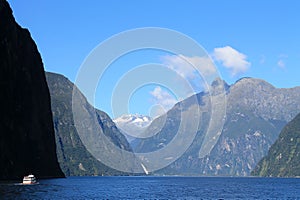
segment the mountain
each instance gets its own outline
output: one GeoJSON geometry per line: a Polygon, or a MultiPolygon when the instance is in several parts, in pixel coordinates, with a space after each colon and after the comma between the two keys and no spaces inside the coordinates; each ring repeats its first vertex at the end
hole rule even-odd
{"type": "MultiPolygon", "coordinates": [[[[72,96],[73,88],[79,90],[65,76],[48,72],[47,71],[46,75],[51,97],[51,104],[53,115],[53,119],[56,138],[58,160],[63,171],[68,176],[97,175],[122,175],[123,173],[106,166],[95,158],[92,155],[83,144],[76,128],[80,129],[84,127],[75,127],[72,110],[72,96]]],[[[126,139],[119,131],[107,114],[99,110],[95,110],[97,117],[97,122],[90,125],[86,132],[87,135],[89,130],[97,130],[96,126],[100,126],[103,133],[118,147],[128,151],[132,151],[126,139]]],[[[85,109],[90,111],[89,114],[94,109],[80,93],[82,97],[82,102],[80,106],[85,109]]],[[[88,118],[92,118],[92,114],[90,114],[88,118]]]]}
{"type": "Polygon", "coordinates": [[[137,137],[141,136],[141,135],[147,127],[147,126],[151,124],[152,120],[151,117],[138,114],[130,114],[126,115],[123,115],[113,120],[114,122],[127,139],[130,142],[136,138],[137,137]]]}
{"type": "Polygon", "coordinates": [[[59,177],[64,177],[57,160],[56,153],[55,137],[54,133],[50,103],[50,97],[44,72],[42,60],[35,43],[31,37],[29,31],[20,27],[15,21],[8,3],[4,0],[0,0],[0,89],[1,93],[0,108],[1,112],[0,121],[0,179],[20,179],[29,173],[35,174],[38,178],[59,177]]]}
{"type": "Polygon", "coordinates": [[[295,118],[284,127],[275,143],[271,147],[267,155],[258,163],[256,167],[251,174],[256,176],[277,177],[293,177],[300,176],[300,113],[295,118]]]}
{"type": "MultiPolygon", "coordinates": [[[[195,131],[195,137],[192,143],[180,157],[168,156],[167,154],[161,159],[160,163],[165,159],[176,159],[176,161],[161,170],[157,170],[153,173],[160,174],[203,175],[242,176],[248,176],[262,157],[266,155],[270,147],[276,140],[283,126],[300,112],[300,87],[286,89],[280,88],[276,88],[263,80],[251,78],[244,78],[239,80],[234,84],[229,86],[221,80],[217,80],[212,83],[209,92],[202,92],[176,104],[167,114],[154,120],[147,129],[145,134],[149,135],[153,132],[158,132],[155,136],[144,139],[140,139],[134,151],[137,152],[154,152],[169,147],[179,130],[183,133],[189,132],[191,136],[195,131]],[[183,116],[188,116],[187,125],[181,127],[183,116]],[[189,120],[199,124],[194,131],[191,131],[193,124],[188,124],[189,120]],[[200,109],[200,116],[196,116],[191,112],[196,109],[200,109]],[[197,98],[197,101],[190,101],[197,98]]],[[[183,140],[174,147],[174,151],[179,151],[187,141],[183,140]]]]}

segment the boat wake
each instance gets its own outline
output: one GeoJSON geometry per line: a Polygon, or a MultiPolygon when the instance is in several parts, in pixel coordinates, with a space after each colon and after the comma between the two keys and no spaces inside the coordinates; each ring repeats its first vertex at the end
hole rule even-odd
{"type": "Polygon", "coordinates": [[[29,184],[20,183],[16,183],[12,185],[20,185],[27,186],[34,185],[38,185],[40,183],[38,182],[29,184]]]}

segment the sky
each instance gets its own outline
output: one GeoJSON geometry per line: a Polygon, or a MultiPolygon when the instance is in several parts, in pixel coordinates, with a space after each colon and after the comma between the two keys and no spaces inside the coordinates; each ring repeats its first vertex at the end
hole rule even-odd
{"type": "MultiPolygon", "coordinates": [[[[124,1],[119,0],[101,1],[92,0],[88,1],[77,0],[73,1],[67,1],[9,0],[17,22],[23,27],[28,28],[40,51],[46,71],[62,74],[72,81],[76,81],[80,70],[95,48],[117,35],[125,31],[151,27],[173,30],[190,38],[199,44],[212,62],[210,62],[204,57],[193,55],[180,55],[156,49],[145,49],[130,52],[115,59],[99,79],[94,94],[90,95],[83,88],[79,87],[93,105],[106,112],[113,118],[128,113],[138,113],[154,117],[171,108],[174,103],[191,95],[190,91],[183,88],[179,89],[181,85],[174,77],[170,79],[172,83],[163,81],[174,71],[190,83],[192,88],[195,93],[205,89],[205,76],[196,76],[185,61],[197,65],[206,66],[202,68],[204,74],[216,73],[230,85],[242,77],[251,77],[264,79],[276,87],[283,88],[300,86],[300,38],[300,1],[292,0],[278,1],[240,0],[183,1],[163,0],[140,1],[136,0],[124,1]],[[164,67],[170,71],[153,74],[144,71],[151,68],[150,62],[164,67]],[[140,68],[144,69],[134,77],[140,81],[129,87],[131,79],[124,80],[140,68]],[[124,96],[120,95],[124,89],[125,85],[132,89],[124,96]],[[148,76],[152,77],[156,81],[147,80],[148,76]],[[216,68],[209,68],[212,63],[216,68]]],[[[118,44],[112,48],[119,48],[118,44]]],[[[85,83],[89,84],[88,78],[85,83]]]]}

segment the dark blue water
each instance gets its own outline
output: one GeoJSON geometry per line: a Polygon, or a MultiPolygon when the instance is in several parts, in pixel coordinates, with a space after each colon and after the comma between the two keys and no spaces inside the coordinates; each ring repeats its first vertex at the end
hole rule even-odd
{"type": "Polygon", "coordinates": [[[23,185],[7,184],[0,184],[0,199],[300,199],[300,179],[274,178],[239,178],[217,177],[70,177],[72,178],[60,179],[40,180],[40,184],[27,186],[23,185]]]}

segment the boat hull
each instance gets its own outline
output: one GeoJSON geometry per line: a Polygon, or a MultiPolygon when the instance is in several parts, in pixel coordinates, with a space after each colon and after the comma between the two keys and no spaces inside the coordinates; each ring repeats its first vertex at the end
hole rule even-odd
{"type": "Polygon", "coordinates": [[[31,184],[36,184],[38,182],[34,181],[36,182],[28,181],[23,181],[22,185],[23,184],[26,185],[26,184],[30,185],[31,184]]]}

